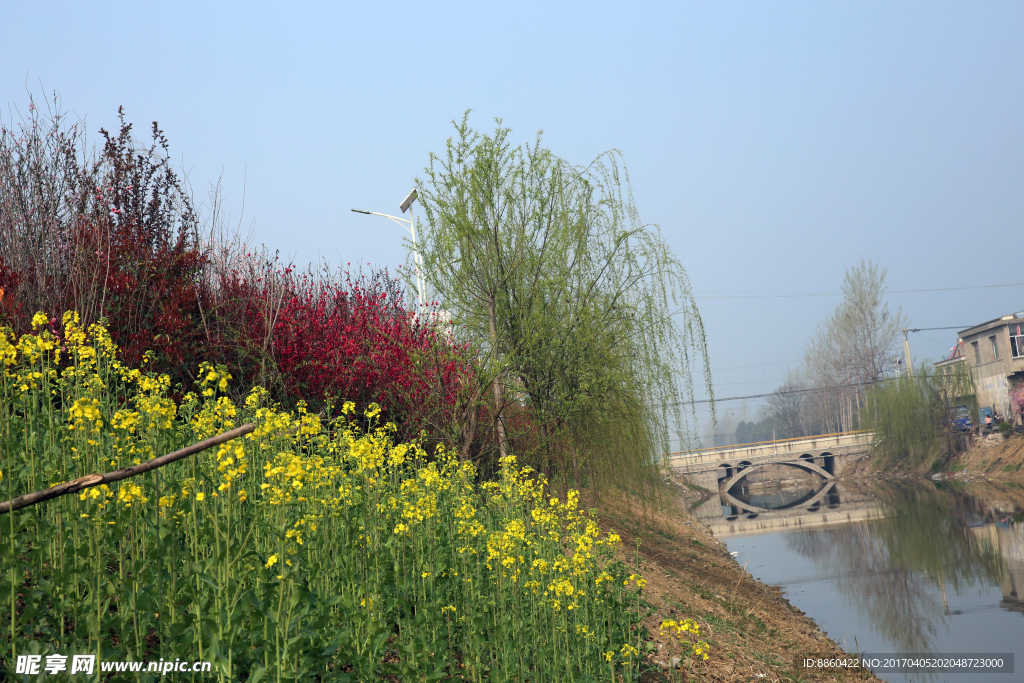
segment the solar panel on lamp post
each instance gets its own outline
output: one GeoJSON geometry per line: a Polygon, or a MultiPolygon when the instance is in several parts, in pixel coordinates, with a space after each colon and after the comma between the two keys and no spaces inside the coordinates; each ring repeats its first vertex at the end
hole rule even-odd
{"type": "Polygon", "coordinates": [[[411,234],[414,251],[414,262],[416,266],[416,274],[420,313],[424,313],[425,301],[422,273],[423,269],[422,262],[422,257],[419,251],[416,236],[414,217],[411,206],[418,196],[415,187],[399,205],[403,213],[409,212],[409,220],[398,217],[381,213],[357,209],[350,209],[354,212],[369,215],[381,216],[389,219],[401,225],[405,230],[411,234]]]}

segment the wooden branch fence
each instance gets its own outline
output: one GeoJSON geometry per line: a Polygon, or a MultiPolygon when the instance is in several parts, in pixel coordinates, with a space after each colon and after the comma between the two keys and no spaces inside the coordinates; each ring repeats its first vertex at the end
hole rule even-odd
{"type": "Polygon", "coordinates": [[[242,436],[255,430],[255,425],[250,423],[204,440],[168,454],[163,455],[137,465],[102,474],[92,474],[42,490],[20,496],[8,501],[0,502],[0,514],[6,513],[89,488],[118,481],[154,470],[181,459],[242,436]]]}

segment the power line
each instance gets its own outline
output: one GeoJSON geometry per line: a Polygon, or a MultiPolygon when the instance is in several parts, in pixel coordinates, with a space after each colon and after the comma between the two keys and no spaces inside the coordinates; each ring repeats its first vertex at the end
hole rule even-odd
{"type": "MultiPolygon", "coordinates": [[[[803,358],[791,360],[744,366],[736,366],[724,368],[712,368],[711,372],[719,372],[740,369],[747,369],[793,363],[803,362],[803,358]]],[[[949,329],[961,330],[966,329],[971,326],[958,326],[954,327],[946,327],[916,328],[908,329],[908,332],[915,332],[937,330],[951,330],[949,329]]],[[[753,381],[751,382],[743,382],[723,384],[717,386],[725,386],[749,383],[763,383],[766,381],[753,381]]]]}
{"type": "Polygon", "coordinates": [[[907,331],[910,332],[931,331],[934,330],[963,330],[969,328],[973,326],[956,326],[954,327],[942,327],[920,328],[908,328],[907,331]]]}
{"type": "Polygon", "coordinates": [[[727,371],[725,370],[745,369],[769,366],[789,363],[798,362],[802,362],[801,358],[796,360],[781,361],[756,365],[742,366],[737,366],[733,367],[712,369],[712,372],[727,371]]]}
{"type": "MultiPolygon", "coordinates": [[[[801,358],[796,360],[780,361],[776,362],[744,366],[737,366],[726,368],[712,368],[711,373],[739,369],[745,369],[763,367],[784,364],[802,362],[801,358]]],[[[674,370],[673,373],[681,374],[688,371],[682,370],[674,370]]]]}
{"type": "Polygon", "coordinates": [[[716,387],[723,386],[733,386],[751,384],[762,383],[773,383],[782,384],[787,380],[772,379],[774,380],[754,380],[738,382],[724,383],[720,383],[713,385],[716,387]]]}
{"type": "MultiPolygon", "coordinates": [[[[715,399],[715,402],[744,399],[761,398],[774,395],[815,391],[853,386],[859,386],[866,383],[857,384],[839,385],[831,387],[808,389],[757,395],[750,396],[715,399]]],[[[970,326],[947,326],[945,327],[913,328],[908,328],[907,332],[915,332],[939,330],[961,330],[966,329],[970,326]]],[[[715,386],[731,386],[761,383],[783,382],[786,380],[752,380],[742,382],[722,383],[715,386]]],[[[713,372],[735,369],[743,369],[775,365],[801,361],[782,361],[771,363],[747,366],[743,366],[713,370],[713,372]]],[[[711,403],[710,399],[695,401],[692,403],[711,403]]],[[[689,405],[690,401],[683,404],[689,405]]]]}
{"type": "Polygon", "coordinates": [[[825,391],[829,390],[877,384],[882,382],[889,381],[895,378],[885,378],[885,379],[823,387],[784,391],[778,391],[754,395],[709,399],[705,399],[690,401],[684,401],[671,405],[688,405],[718,403],[726,401],[751,399],[768,397],[774,395],[783,395],[825,391]]]}
{"type": "MultiPolygon", "coordinates": [[[[696,299],[748,299],[771,298],[797,298],[842,296],[842,293],[778,293],[752,294],[740,292],[716,292],[712,290],[694,290],[696,299]],[[701,291],[710,291],[714,295],[702,295],[695,293],[701,291]]],[[[886,294],[920,293],[971,290],[995,288],[1022,287],[1024,283],[1006,284],[924,289],[887,291],[886,294]]]]}

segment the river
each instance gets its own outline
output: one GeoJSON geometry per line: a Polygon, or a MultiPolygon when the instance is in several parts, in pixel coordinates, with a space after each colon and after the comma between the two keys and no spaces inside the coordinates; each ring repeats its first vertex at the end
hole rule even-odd
{"type": "Polygon", "coordinates": [[[875,672],[881,679],[895,683],[923,681],[987,682],[1024,681],[1024,486],[1017,484],[971,483],[931,480],[915,482],[836,482],[825,496],[815,496],[815,487],[808,482],[782,487],[762,486],[756,492],[744,491],[738,498],[761,510],[748,513],[714,499],[696,511],[748,571],[762,582],[782,587],[789,601],[815,620],[831,638],[850,652],[896,655],[1015,654],[1014,673],[946,672],[933,673],[875,672]]]}

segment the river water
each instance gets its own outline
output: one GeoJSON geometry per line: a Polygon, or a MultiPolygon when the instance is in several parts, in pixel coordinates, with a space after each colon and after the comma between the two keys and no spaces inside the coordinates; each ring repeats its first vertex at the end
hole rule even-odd
{"type": "Polygon", "coordinates": [[[836,483],[821,497],[811,485],[762,490],[736,497],[760,510],[742,510],[713,499],[696,511],[748,571],[762,582],[782,587],[789,601],[814,619],[830,637],[850,652],[897,655],[1015,654],[1014,673],[920,673],[876,672],[881,679],[892,682],[941,681],[998,683],[1024,680],[1024,485],[925,481],[905,483],[836,483]]]}

